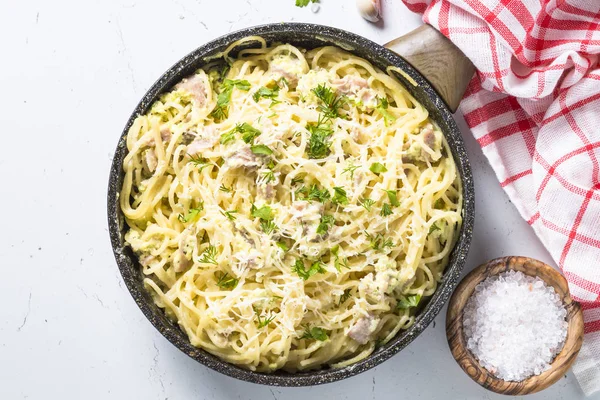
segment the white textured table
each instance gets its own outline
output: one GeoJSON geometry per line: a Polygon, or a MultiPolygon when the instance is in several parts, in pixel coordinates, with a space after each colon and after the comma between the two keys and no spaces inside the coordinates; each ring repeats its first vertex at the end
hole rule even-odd
{"type": "MultiPolygon", "coordinates": [[[[376,27],[359,18],[352,0],[323,0],[319,13],[294,7],[294,0],[224,0],[30,1],[4,0],[0,6],[0,40],[2,51],[0,66],[1,188],[0,277],[0,399],[303,399],[502,399],[472,383],[452,359],[444,335],[445,310],[422,335],[398,355],[374,369],[344,381],[323,386],[297,389],[271,388],[238,381],[209,370],[178,351],[153,328],[135,305],[123,284],[111,252],[106,223],[106,189],[111,156],[124,123],[140,97],[159,75],[183,55],[209,40],[233,30],[257,24],[286,21],[300,21],[326,24],[359,33],[381,44],[417,27],[421,21],[398,0],[384,2],[386,21],[376,27]]],[[[548,254],[508,200],[461,117],[456,117],[465,137],[474,172],[477,197],[476,225],[467,270],[493,257],[524,254],[552,263],[548,254]]],[[[578,399],[584,396],[570,373],[551,388],[527,399],[578,399]]]]}

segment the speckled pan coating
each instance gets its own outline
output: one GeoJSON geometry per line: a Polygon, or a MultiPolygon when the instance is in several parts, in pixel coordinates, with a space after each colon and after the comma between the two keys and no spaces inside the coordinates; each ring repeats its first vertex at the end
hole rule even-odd
{"type": "Polygon", "coordinates": [[[249,28],[223,36],[198,48],[179,61],[158,79],[145,95],[132,113],[119,139],[110,173],[108,193],[108,220],[113,251],[123,278],[133,298],[149,321],[172,343],[187,355],[212,369],[235,378],[259,384],[279,386],[308,386],[334,382],[357,374],[376,366],[397,353],[418,336],[436,316],[447,301],[455,288],[464,265],[471,239],[474,220],[474,195],[473,178],[461,136],[449,110],[428,82],[404,60],[395,53],[369,40],[349,32],[325,26],[299,23],[279,23],[249,28]],[[286,42],[300,47],[311,48],[327,45],[337,45],[369,61],[383,70],[390,65],[398,66],[417,82],[418,86],[414,87],[402,76],[397,76],[416,99],[428,109],[432,118],[442,129],[449,143],[461,176],[464,195],[463,226],[443,280],[436,292],[417,317],[414,325],[406,331],[399,333],[396,338],[362,361],[341,369],[324,369],[315,371],[294,373],[278,372],[267,374],[252,372],[225,362],[201,349],[193,347],[184,333],[176,324],[171,323],[154,303],[142,285],[142,276],[137,259],[128,247],[124,246],[124,219],[119,207],[119,192],[123,178],[122,162],[127,153],[125,138],[128,130],[136,117],[146,112],[159,95],[167,91],[183,78],[205,64],[207,58],[223,50],[232,43],[242,38],[255,35],[260,36],[271,42],[286,42]]]}

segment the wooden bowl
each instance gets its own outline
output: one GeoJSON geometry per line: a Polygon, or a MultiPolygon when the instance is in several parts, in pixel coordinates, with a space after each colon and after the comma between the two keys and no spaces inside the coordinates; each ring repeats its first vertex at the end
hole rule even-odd
{"type": "Polygon", "coordinates": [[[582,344],[584,327],[581,306],[571,299],[566,280],[557,270],[537,260],[524,257],[505,257],[490,261],[474,269],[461,281],[452,296],[449,303],[446,321],[446,330],[448,342],[453,356],[462,369],[476,382],[485,388],[494,392],[507,395],[525,395],[540,391],[552,385],[562,377],[575,359],[582,344]],[[463,311],[466,304],[477,285],[487,278],[510,270],[520,271],[529,276],[537,276],[553,287],[561,298],[567,311],[568,332],[564,347],[551,364],[551,368],[539,375],[531,377],[519,382],[505,381],[496,377],[479,364],[477,360],[467,348],[463,330],[463,311]]]}

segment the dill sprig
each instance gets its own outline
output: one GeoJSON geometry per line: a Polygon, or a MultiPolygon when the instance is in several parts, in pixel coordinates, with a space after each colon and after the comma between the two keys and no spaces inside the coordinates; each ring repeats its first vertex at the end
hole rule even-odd
{"type": "Polygon", "coordinates": [[[232,211],[221,211],[221,214],[226,217],[231,221],[234,221],[236,218],[233,214],[237,213],[239,211],[235,210],[230,210],[232,211]]]}
{"type": "Polygon", "coordinates": [[[313,327],[309,329],[307,325],[303,334],[300,338],[301,339],[310,339],[322,341],[326,341],[329,337],[328,336],[327,331],[322,328],[318,327],[313,327]]]}
{"type": "Polygon", "coordinates": [[[227,272],[223,274],[222,274],[218,277],[217,286],[223,289],[232,289],[236,287],[239,281],[239,280],[233,277],[230,277],[228,273],[227,272]]]}
{"type": "Polygon", "coordinates": [[[339,112],[340,108],[344,105],[344,100],[342,96],[337,96],[333,91],[333,90],[322,84],[311,90],[320,101],[320,104],[318,110],[323,113],[325,117],[330,118],[334,118],[341,117],[339,112]]]}
{"type": "Polygon", "coordinates": [[[393,212],[389,203],[384,203],[381,209],[380,214],[381,216],[386,217],[392,214],[393,212]]]}
{"type": "Polygon", "coordinates": [[[364,232],[364,233],[366,237],[369,241],[370,243],[370,247],[375,250],[382,250],[386,248],[387,247],[393,247],[394,245],[393,241],[389,238],[386,238],[380,233],[374,236],[365,231],[364,232]]]}
{"type": "Polygon", "coordinates": [[[338,306],[341,305],[347,301],[351,296],[351,288],[347,288],[349,289],[345,289],[343,293],[340,297],[338,304],[338,306]]]}
{"type": "Polygon", "coordinates": [[[363,199],[359,201],[360,205],[364,208],[369,212],[372,210],[372,205],[375,204],[375,201],[369,198],[363,198],[363,199]]]}
{"type": "Polygon", "coordinates": [[[195,156],[188,156],[190,157],[190,161],[198,167],[200,172],[206,167],[210,165],[208,160],[207,159],[200,156],[199,156],[193,155],[195,156]]]}
{"type": "Polygon", "coordinates": [[[355,165],[351,163],[343,170],[342,174],[346,173],[350,173],[351,180],[353,178],[354,174],[354,172],[360,167],[359,165],[355,165]]]}
{"type": "Polygon", "coordinates": [[[210,264],[218,265],[218,262],[216,260],[217,251],[215,246],[209,244],[209,245],[201,254],[199,259],[198,260],[199,263],[210,264]]]}
{"type": "Polygon", "coordinates": [[[222,184],[219,188],[219,191],[227,193],[231,193],[232,192],[232,188],[229,188],[222,184]]]}
{"type": "Polygon", "coordinates": [[[253,307],[253,308],[258,320],[258,328],[263,328],[269,325],[276,317],[276,315],[267,316],[265,317],[261,317],[259,310],[257,308],[253,307]]]}
{"type": "Polygon", "coordinates": [[[329,140],[334,131],[329,123],[329,119],[320,115],[316,124],[308,124],[306,127],[310,134],[307,152],[309,158],[316,159],[320,159],[329,155],[330,151],[330,144],[329,140]]]}

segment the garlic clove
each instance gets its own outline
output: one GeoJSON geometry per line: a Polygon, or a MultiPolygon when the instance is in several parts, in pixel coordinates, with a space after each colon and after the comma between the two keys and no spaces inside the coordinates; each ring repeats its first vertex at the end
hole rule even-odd
{"type": "Polygon", "coordinates": [[[381,9],[380,0],[356,0],[356,4],[360,14],[363,18],[371,22],[376,22],[380,19],[381,9]]]}

